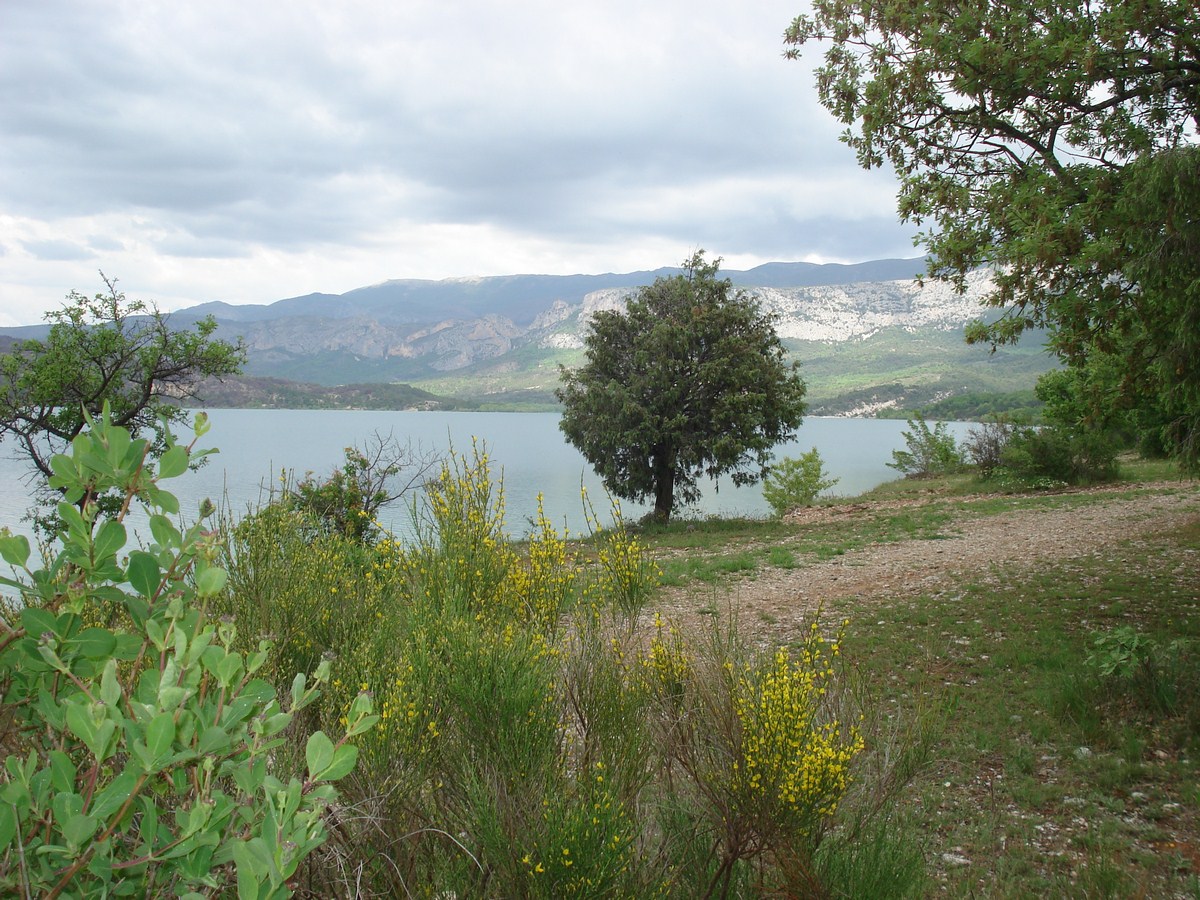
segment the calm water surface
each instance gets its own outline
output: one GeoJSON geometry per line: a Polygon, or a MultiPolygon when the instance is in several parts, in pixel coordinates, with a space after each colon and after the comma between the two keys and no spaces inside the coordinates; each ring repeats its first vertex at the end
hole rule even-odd
{"type": "MultiPolygon", "coordinates": [[[[518,536],[527,532],[539,492],[543,493],[546,513],[554,523],[577,533],[585,527],[580,501],[581,478],[595,502],[606,510],[602,485],[581,455],[565,441],[558,428],[558,413],[416,412],[274,410],[210,410],[211,429],[200,444],[220,450],[202,470],[165,483],[180,499],[184,514],[193,514],[206,496],[238,515],[262,501],[285,470],[301,478],[306,472],[329,473],[343,461],[344,447],[365,444],[376,431],[426,449],[469,451],[473,438],[486,443],[495,474],[503,476],[509,532],[518,536]]],[[[904,421],[808,417],[794,442],[777,447],[776,457],[795,456],[815,446],[832,475],[842,479],[830,494],[856,495],[898,475],[887,466],[893,449],[903,448],[904,421]]],[[[701,482],[703,497],[697,506],[678,511],[680,516],[731,515],[761,516],[770,512],[758,485],[739,488],[724,480],[717,484],[701,482]]],[[[29,503],[25,464],[12,458],[11,447],[0,459],[0,522],[16,529],[29,503]]],[[[385,516],[385,523],[402,532],[407,514],[400,503],[385,516]]],[[[648,507],[622,504],[626,519],[639,517],[648,507]]],[[[961,439],[969,425],[952,422],[951,431],[961,439]]]]}

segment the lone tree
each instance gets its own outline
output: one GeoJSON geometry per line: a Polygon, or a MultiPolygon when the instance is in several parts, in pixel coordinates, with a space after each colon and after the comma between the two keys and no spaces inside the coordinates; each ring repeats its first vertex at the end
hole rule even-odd
{"type": "Polygon", "coordinates": [[[793,434],[803,416],[805,387],[794,363],[788,365],[771,317],[761,311],[757,301],[717,276],[720,260],[707,263],[701,250],[684,263],[684,274],[659,278],[630,299],[624,311],[601,311],[594,316],[586,340],[586,364],[573,371],[560,367],[562,385],[555,393],[565,407],[560,426],[569,441],[579,449],[615,496],[635,501],[653,498],[655,519],[667,522],[676,503],[691,503],[699,497],[697,478],[731,473],[735,484],[755,483],[765,472],[773,446],[793,434]]]}
{"type": "Polygon", "coordinates": [[[1150,398],[1167,422],[1166,437],[1187,463],[1200,462],[1200,146],[1200,9],[1195,0],[914,0],[812,0],[812,14],[796,18],[784,36],[793,57],[811,41],[827,48],[816,78],[821,102],[848,127],[843,137],[866,168],[891,164],[901,179],[898,209],[903,220],[931,226],[921,236],[931,255],[930,274],[962,286],[967,273],[980,266],[993,267],[996,287],[987,302],[1007,313],[990,324],[976,323],[968,339],[996,343],[1014,341],[1025,329],[1048,326],[1055,351],[1071,365],[1083,367],[1092,354],[1117,354],[1124,362],[1125,404],[1150,398]]]}
{"type": "Polygon", "coordinates": [[[104,278],[107,291],[90,298],[72,291],[61,309],[46,314],[51,329],[43,340],[18,340],[0,360],[0,435],[12,438],[40,473],[48,478],[52,473],[50,460],[84,429],[86,413],[98,417],[106,400],[111,406],[111,424],[137,433],[154,426],[161,415],[176,423],[186,419],[184,410],[167,402],[194,398],[197,382],[208,377],[222,377],[239,372],[244,361],[244,348],[212,337],[217,323],[210,317],[200,320],[193,330],[171,330],[166,317],[152,305],[129,299],[116,289],[116,281],[104,278]]]}

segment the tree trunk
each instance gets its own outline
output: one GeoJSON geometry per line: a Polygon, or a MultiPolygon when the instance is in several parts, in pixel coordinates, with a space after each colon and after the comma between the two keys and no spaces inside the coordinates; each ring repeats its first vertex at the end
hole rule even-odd
{"type": "Polygon", "coordinates": [[[673,507],[674,498],[675,464],[674,454],[665,449],[655,455],[655,507],[653,513],[654,521],[665,524],[669,521],[673,507]]]}

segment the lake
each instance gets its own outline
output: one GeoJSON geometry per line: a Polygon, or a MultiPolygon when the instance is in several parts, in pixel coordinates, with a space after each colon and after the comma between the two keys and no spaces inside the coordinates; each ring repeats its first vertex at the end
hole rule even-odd
{"type": "MultiPolygon", "coordinates": [[[[554,523],[575,533],[586,527],[580,503],[581,478],[600,513],[608,511],[602,485],[578,451],[567,443],[558,429],[558,413],[418,412],[218,409],[210,411],[211,429],[200,445],[221,450],[203,469],[164,484],[180,498],[184,514],[194,514],[205,496],[239,514],[259,503],[284,470],[301,477],[307,472],[326,474],[342,463],[346,446],[365,444],[376,431],[429,450],[469,452],[473,438],[486,443],[495,476],[503,475],[509,531],[520,537],[536,511],[536,494],[543,493],[546,514],[554,523]]],[[[831,494],[855,495],[899,476],[887,466],[893,450],[903,448],[904,421],[871,419],[807,418],[794,441],[776,448],[776,457],[796,456],[816,446],[830,474],[841,479],[831,494]]],[[[738,488],[724,479],[716,485],[702,481],[703,498],[696,506],[678,510],[677,516],[764,516],[770,512],[758,485],[738,488]]],[[[10,446],[0,459],[0,523],[28,533],[20,522],[28,505],[27,464],[13,458],[10,446]]],[[[403,502],[385,511],[384,523],[402,532],[407,517],[403,502]]],[[[622,506],[626,519],[638,518],[649,508],[626,503],[622,506]]],[[[951,431],[960,441],[970,425],[951,422],[951,431]]]]}

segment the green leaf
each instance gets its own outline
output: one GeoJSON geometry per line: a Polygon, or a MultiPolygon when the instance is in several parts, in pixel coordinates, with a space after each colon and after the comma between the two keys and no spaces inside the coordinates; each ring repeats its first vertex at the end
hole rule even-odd
{"type": "Polygon", "coordinates": [[[58,622],[55,616],[48,611],[37,607],[26,607],[21,611],[20,616],[21,623],[28,635],[32,638],[37,639],[43,634],[48,632],[58,635],[58,622]]]}
{"type": "Polygon", "coordinates": [[[197,746],[197,751],[202,755],[224,755],[231,748],[231,737],[226,730],[218,726],[210,726],[201,733],[197,746]]]}
{"type": "Polygon", "coordinates": [[[148,751],[154,759],[161,759],[170,753],[174,741],[176,729],[173,712],[163,712],[153,718],[146,729],[146,743],[148,751]]]}
{"type": "Polygon", "coordinates": [[[149,521],[151,534],[155,542],[164,548],[178,548],[182,543],[182,535],[166,515],[156,514],[151,516],[149,521]]]}
{"type": "Polygon", "coordinates": [[[306,745],[306,759],[309,779],[313,781],[321,780],[334,759],[335,754],[333,742],[321,731],[316,731],[310,737],[306,745]]]}
{"type": "Polygon", "coordinates": [[[153,597],[160,587],[162,579],[161,571],[155,558],[150,554],[143,551],[131,551],[127,571],[127,580],[137,593],[149,599],[153,597]]]}
{"type": "Polygon", "coordinates": [[[293,714],[280,712],[273,715],[267,716],[262,723],[262,734],[267,737],[273,736],[283,731],[292,722],[293,714]]]}
{"type": "Polygon", "coordinates": [[[93,543],[95,560],[100,561],[115,554],[125,545],[127,538],[127,533],[123,523],[113,520],[106,520],[98,527],[93,543]]]}
{"type": "Polygon", "coordinates": [[[91,813],[102,819],[107,819],[120,809],[129,797],[137,783],[137,776],[131,769],[125,769],[119,774],[105,787],[96,794],[91,805],[91,813]]]}
{"type": "Polygon", "coordinates": [[[74,642],[83,656],[92,659],[102,659],[110,657],[116,648],[117,640],[114,634],[106,629],[92,627],[84,630],[74,642]]]}
{"type": "Polygon", "coordinates": [[[211,596],[220,592],[224,587],[229,576],[225,569],[215,566],[210,566],[199,571],[196,577],[196,589],[199,596],[211,596]]]}
{"type": "Polygon", "coordinates": [[[53,799],[51,805],[55,821],[62,825],[74,816],[81,814],[83,806],[83,800],[81,796],[71,791],[56,793],[53,799]]]}
{"type": "Polygon", "coordinates": [[[17,821],[15,812],[13,806],[7,803],[0,804],[0,852],[6,849],[12,841],[16,833],[17,827],[17,821]]]}
{"type": "Polygon", "coordinates": [[[23,535],[6,534],[0,534],[0,556],[10,565],[20,568],[25,567],[31,552],[29,540],[23,535]]]}
{"type": "Polygon", "coordinates": [[[61,501],[58,505],[59,516],[71,537],[86,545],[91,533],[91,529],[80,512],[73,504],[61,501]]]}
{"type": "Polygon", "coordinates": [[[233,845],[233,855],[236,866],[238,896],[239,900],[258,900],[263,877],[259,875],[256,865],[256,861],[246,842],[239,841],[233,845]]]}
{"type": "Polygon", "coordinates": [[[187,471],[189,456],[186,446],[181,445],[175,445],[166,450],[162,455],[159,462],[159,478],[175,478],[187,471]]]}
{"type": "Polygon", "coordinates": [[[172,493],[161,489],[154,485],[150,485],[146,489],[145,493],[150,503],[169,514],[175,515],[179,513],[180,506],[177,497],[172,493]]]}
{"type": "Polygon", "coordinates": [[[380,719],[380,715],[367,715],[351,723],[346,730],[346,736],[351,737],[364,733],[374,726],[380,719]]]}
{"type": "Polygon", "coordinates": [[[358,747],[352,744],[344,744],[336,749],[332,760],[329,766],[322,775],[322,780],[336,781],[348,774],[355,768],[359,752],[358,747]]]}
{"type": "Polygon", "coordinates": [[[61,750],[52,750],[48,755],[50,764],[51,782],[55,790],[59,792],[68,792],[73,790],[75,786],[76,769],[69,756],[61,750]]]}
{"type": "Polygon", "coordinates": [[[294,677],[291,687],[290,693],[293,709],[298,707],[303,696],[306,684],[306,676],[302,671],[294,677]]]}
{"type": "Polygon", "coordinates": [[[92,837],[99,824],[99,820],[93,815],[78,814],[68,818],[62,826],[62,834],[68,845],[76,848],[80,847],[92,837]]]}
{"type": "Polygon", "coordinates": [[[105,720],[97,726],[94,739],[94,746],[89,745],[98,761],[103,762],[111,756],[115,748],[116,724],[110,720],[105,720]]]}
{"type": "Polygon", "coordinates": [[[139,825],[139,835],[143,843],[150,847],[154,847],[158,843],[159,820],[159,809],[154,799],[145,795],[138,797],[142,813],[139,825]]]}
{"type": "Polygon", "coordinates": [[[156,619],[148,619],[145,623],[145,628],[149,641],[157,650],[161,651],[165,648],[166,642],[166,633],[162,624],[156,619]]]}
{"type": "Polygon", "coordinates": [[[65,714],[67,726],[73,734],[96,754],[94,745],[97,737],[97,725],[93,720],[90,711],[85,703],[72,703],[67,705],[65,714]]]}
{"type": "Polygon", "coordinates": [[[252,796],[256,794],[266,773],[266,765],[264,760],[260,758],[250,758],[249,760],[238,763],[232,767],[232,776],[236,785],[242,793],[248,796],[252,796]]]}
{"type": "Polygon", "coordinates": [[[240,675],[242,668],[242,659],[240,654],[229,653],[216,664],[216,675],[220,684],[225,687],[231,686],[240,675]]]}
{"type": "Polygon", "coordinates": [[[122,695],[122,688],[117,676],[117,662],[116,658],[110,658],[106,663],[101,676],[100,693],[100,699],[110,706],[115,705],[120,699],[122,695]]]}

